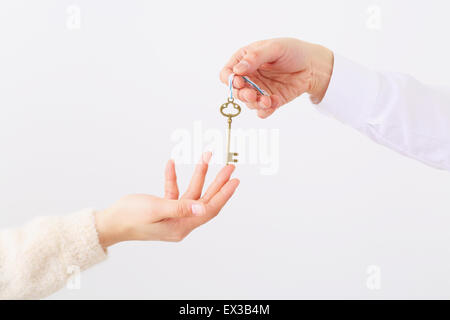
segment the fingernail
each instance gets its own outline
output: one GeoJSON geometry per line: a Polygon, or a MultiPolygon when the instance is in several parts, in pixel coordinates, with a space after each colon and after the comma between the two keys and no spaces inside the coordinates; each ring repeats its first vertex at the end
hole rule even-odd
{"type": "Polygon", "coordinates": [[[243,60],[237,64],[233,69],[234,72],[240,74],[244,73],[248,70],[249,66],[249,63],[247,61],[243,60]]]}
{"type": "Polygon", "coordinates": [[[202,204],[194,203],[191,208],[192,208],[192,213],[197,216],[203,215],[205,213],[205,209],[203,205],[202,204]]]}
{"type": "Polygon", "coordinates": [[[212,156],[212,152],[208,151],[206,153],[205,151],[202,155],[202,159],[203,163],[208,164],[212,156]]]}

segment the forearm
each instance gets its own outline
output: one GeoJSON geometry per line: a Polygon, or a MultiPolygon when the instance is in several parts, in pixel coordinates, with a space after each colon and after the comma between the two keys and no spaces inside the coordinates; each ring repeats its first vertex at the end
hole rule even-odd
{"type": "Polygon", "coordinates": [[[22,228],[7,230],[0,232],[0,299],[36,299],[45,297],[63,287],[71,274],[70,269],[83,270],[106,259],[106,254],[99,242],[95,225],[93,210],[84,210],[65,217],[44,217],[34,220],[22,228]]]}

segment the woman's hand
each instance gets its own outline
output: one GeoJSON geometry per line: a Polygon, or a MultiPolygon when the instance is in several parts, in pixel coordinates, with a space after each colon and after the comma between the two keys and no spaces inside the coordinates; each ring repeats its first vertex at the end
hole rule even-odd
{"type": "Polygon", "coordinates": [[[124,197],[108,209],[96,213],[96,224],[101,245],[105,248],[118,242],[130,240],[147,240],[180,241],[184,238],[194,229],[216,216],[225,204],[231,197],[239,184],[239,179],[229,179],[235,167],[231,165],[225,166],[219,173],[203,195],[202,191],[208,167],[208,163],[211,157],[211,152],[203,153],[202,160],[198,163],[186,192],[179,198],[174,162],[170,159],[167,164],[165,172],[165,197],[161,198],[154,196],[142,194],[129,195],[124,197]]]}
{"type": "Polygon", "coordinates": [[[221,81],[228,85],[228,78],[231,73],[242,76],[247,76],[271,96],[262,96],[241,77],[237,76],[233,80],[234,95],[251,109],[256,109],[260,118],[265,118],[272,114],[276,109],[304,93],[309,93],[313,102],[318,103],[322,100],[328,87],[333,67],[333,53],[328,49],[319,45],[313,44],[290,38],[281,38],[255,42],[238,50],[231,58],[222,70],[220,76],[221,81]]]}

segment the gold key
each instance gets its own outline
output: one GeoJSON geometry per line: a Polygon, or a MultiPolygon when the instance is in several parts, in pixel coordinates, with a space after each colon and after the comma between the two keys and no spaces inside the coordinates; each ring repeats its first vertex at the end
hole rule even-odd
{"type": "Polygon", "coordinates": [[[233,157],[238,157],[238,153],[234,152],[230,152],[231,129],[232,118],[238,116],[241,112],[241,108],[238,104],[234,102],[234,98],[230,97],[232,98],[228,98],[227,102],[221,105],[220,110],[221,114],[226,117],[228,118],[227,147],[227,153],[226,164],[235,163],[239,162],[238,161],[238,160],[233,157]],[[231,111],[226,111],[226,109],[230,110],[231,111]]]}

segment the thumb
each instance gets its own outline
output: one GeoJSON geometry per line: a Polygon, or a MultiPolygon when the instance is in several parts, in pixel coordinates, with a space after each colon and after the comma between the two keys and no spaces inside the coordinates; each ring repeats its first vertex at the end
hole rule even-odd
{"type": "Polygon", "coordinates": [[[252,46],[247,47],[244,51],[243,57],[240,62],[233,67],[233,72],[238,75],[243,75],[250,74],[254,72],[262,65],[266,63],[272,63],[279,59],[281,55],[282,51],[281,47],[275,42],[272,42],[264,44],[260,45],[260,44],[252,46]]]}
{"type": "Polygon", "coordinates": [[[159,220],[170,218],[179,218],[197,216],[205,215],[206,211],[205,205],[199,201],[185,199],[177,200],[162,199],[158,199],[154,206],[154,213],[158,221],[159,220]]]}

